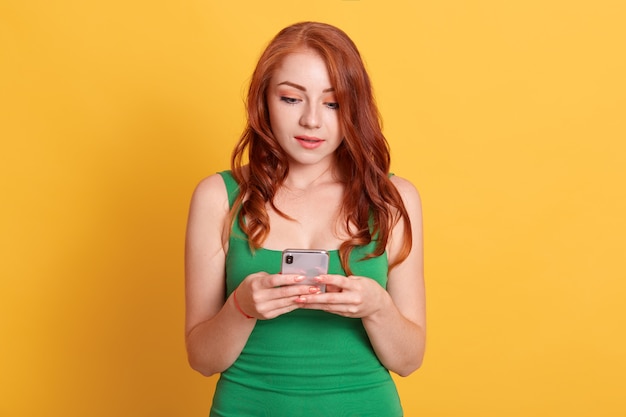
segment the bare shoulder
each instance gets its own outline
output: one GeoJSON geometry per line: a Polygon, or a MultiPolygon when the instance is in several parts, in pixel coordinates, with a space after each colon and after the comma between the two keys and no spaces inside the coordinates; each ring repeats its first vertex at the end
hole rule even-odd
{"type": "Polygon", "coordinates": [[[222,237],[229,213],[229,208],[228,195],[224,181],[218,173],[205,178],[198,183],[193,193],[190,206],[188,224],[188,235],[192,237],[195,235],[200,239],[206,239],[209,234],[222,237]]]}
{"type": "Polygon", "coordinates": [[[191,204],[191,210],[195,211],[199,211],[205,214],[209,214],[213,216],[224,215],[228,214],[229,208],[226,186],[220,174],[215,174],[205,178],[200,181],[193,192],[191,204]]]}
{"type": "Polygon", "coordinates": [[[213,174],[201,180],[196,187],[192,198],[202,200],[200,201],[209,200],[215,202],[219,201],[227,203],[228,199],[226,188],[223,178],[218,174],[213,174]]]}
{"type": "Polygon", "coordinates": [[[397,175],[393,175],[390,179],[400,194],[405,204],[409,210],[414,209],[419,209],[421,206],[421,199],[418,191],[411,181],[397,175]]]}

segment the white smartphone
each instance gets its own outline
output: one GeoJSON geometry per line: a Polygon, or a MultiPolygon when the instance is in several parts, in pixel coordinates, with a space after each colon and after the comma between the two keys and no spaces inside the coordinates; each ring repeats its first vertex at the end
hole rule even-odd
{"type": "Polygon", "coordinates": [[[328,273],[329,253],[325,250],[285,249],[282,254],[282,259],[281,274],[298,274],[307,277],[301,283],[320,286],[321,291],[325,293],[325,285],[321,285],[314,281],[313,277],[328,273]]]}

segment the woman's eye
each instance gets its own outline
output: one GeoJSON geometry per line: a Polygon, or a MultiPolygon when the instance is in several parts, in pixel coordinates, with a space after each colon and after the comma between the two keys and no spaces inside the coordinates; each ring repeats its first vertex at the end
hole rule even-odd
{"type": "Polygon", "coordinates": [[[284,96],[282,96],[281,95],[280,100],[285,102],[288,104],[297,104],[300,100],[296,98],[284,96]]]}
{"type": "Polygon", "coordinates": [[[328,102],[324,104],[330,109],[335,110],[339,108],[339,104],[336,102],[328,102]]]}

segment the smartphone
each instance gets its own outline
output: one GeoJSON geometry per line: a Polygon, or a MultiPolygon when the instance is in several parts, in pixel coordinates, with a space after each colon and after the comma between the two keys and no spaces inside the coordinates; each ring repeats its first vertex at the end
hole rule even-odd
{"type": "Polygon", "coordinates": [[[328,273],[329,253],[325,250],[286,249],[282,253],[282,259],[281,274],[298,274],[307,277],[301,283],[320,286],[321,291],[325,293],[325,284],[321,285],[313,280],[314,277],[328,273]]]}

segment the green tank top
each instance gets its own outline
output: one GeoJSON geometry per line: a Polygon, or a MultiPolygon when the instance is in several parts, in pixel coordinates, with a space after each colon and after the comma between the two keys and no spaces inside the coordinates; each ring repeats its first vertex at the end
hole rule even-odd
{"type": "MultiPolygon", "coordinates": [[[[271,320],[258,320],[242,352],[233,365],[222,373],[216,387],[210,417],[270,416],[275,417],[349,417],[398,417],[403,415],[395,385],[388,371],[377,358],[360,319],[351,319],[320,311],[299,309],[271,320]]],[[[280,272],[281,251],[260,248],[251,253],[247,237],[235,221],[230,234],[228,253],[226,257],[226,286],[228,295],[250,274],[262,271],[272,274],[280,272]]],[[[349,259],[353,274],[372,278],[386,289],[388,265],[386,254],[366,260],[361,260],[365,254],[373,251],[374,242],[367,246],[355,249],[349,259]]],[[[238,186],[229,170],[220,173],[226,185],[231,207],[238,193],[238,186]]],[[[340,263],[338,250],[330,252],[329,273],[346,275],[340,263]]]]}

